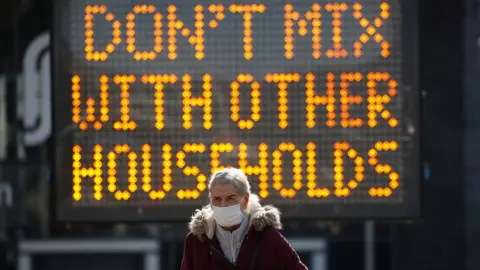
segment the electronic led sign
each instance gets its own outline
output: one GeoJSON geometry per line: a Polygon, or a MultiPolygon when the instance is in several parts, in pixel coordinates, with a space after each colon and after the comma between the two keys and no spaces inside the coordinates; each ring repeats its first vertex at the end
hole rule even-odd
{"type": "Polygon", "coordinates": [[[58,0],[55,4],[55,26],[53,37],[54,120],[56,204],[58,219],[72,221],[186,221],[195,209],[208,202],[207,181],[211,173],[226,166],[239,167],[248,175],[255,193],[267,204],[274,204],[282,209],[285,218],[392,218],[417,216],[420,208],[419,131],[418,123],[419,101],[416,74],[416,10],[414,1],[390,0],[330,1],[238,0],[234,1],[168,0],[58,0]]]}

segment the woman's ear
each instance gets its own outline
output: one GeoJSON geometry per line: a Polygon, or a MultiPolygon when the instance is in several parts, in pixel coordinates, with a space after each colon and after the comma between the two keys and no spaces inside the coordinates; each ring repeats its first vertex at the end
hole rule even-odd
{"type": "Polygon", "coordinates": [[[250,194],[248,193],[246,193],[243,199],[243,201],[241,205],[241,210],[244,211],[247,209],[249,202],[249,198],[250,194]]]}

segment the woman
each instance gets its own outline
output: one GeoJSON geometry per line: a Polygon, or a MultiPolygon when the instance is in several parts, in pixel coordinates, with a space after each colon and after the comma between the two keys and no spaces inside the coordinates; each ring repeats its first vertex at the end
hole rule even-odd
{"type": "Polygon", "coordinates": [[[189,226],[190,232],[186,238],[181,270],[226,270],[230,269],[243,270],[266,270],[270,269],[281,270],[306,270],[307,268],[301,261],[298,255],[279,231],[282,227],[279,210],[271,206],[261,206],[256,195],[251,194],[251,189],[247,177],[240,169],[228,168],[216,172],[211,176],[208,186],[209,190],[210,204],[197,211],[192,217],[189,226]]]}

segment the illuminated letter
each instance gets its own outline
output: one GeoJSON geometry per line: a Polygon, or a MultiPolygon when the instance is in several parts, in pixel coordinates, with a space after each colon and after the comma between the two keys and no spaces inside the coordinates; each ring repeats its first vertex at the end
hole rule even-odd
{"type": "Polygon", "coordinates": [[[325,96],[315,94],[315,75],[312,73],[308,73],[306,76],[306,126],[309,128],[314,128],[316,124],[315,118],[317,113],[315,113],[317,105],[326,105],[327,114],[327,118],[326,125],[331,128],[335,126],[336,123],[335,118],[336,117],[335,112],[335,76],[332,72],[327,74],[327,81],[326,86],[327,88],[325,96]]]}
{"type": "Polygon", "coordinates": [[[80,112],[81,112],[81,108],[80,107],[81,103],[80,96],[81,98],[80,88],[81,90],[80,83],[80,78],[77,74],[73,75],[71,80],[72,86],[71,85],[72,95],[72,122],[79,124],[80,123],[79,127],[83,130],[87,130],[86,129],[89,125],[84,121],[83,120],[80,124],[81,119],[80,112]]]}
{"type": "Polygon", "coordinates": [[[253,76],[250,74],[241,74],[237,76],[237,81],[231,83],[231,97],[230,102],[231,106],[230,108],[232,121],[237,122],[238,127],[241,129],[252,129],[254,126],[254,122],[258,122],[261,118],[260,111],[261,110],[260,103],[260,85],[257,81],[253,81],[253,76]],[[239,88],[241,83],[250,83],[251,89],[251,115],[250,119],[246,120],[240,120],[240,117],[239,113],[240,109],[239,105],[240,101],[240,93],[239,88]]]}
{"type": "Polygon", "coordinates": [[[343,128],[354,127],[361,127],[363,124],[363,120],[360,118],[350,118],[349,105],[352,104],[361,104],[363,100],[360,95],[349,95],[349,90],[350,82],[360,82],[363,78],[362,74],[357,72],[358,73],[343,73],[340,75],[341,81],[340,85],[341,89],[340,92],[341,98],[340,96],[341,110],[341,125],[343,128]]]}
{"type": "Polygon", "coordinates": [[[206,184],[207,176],[199,171],[201,170],[196,166],[186,166],[185,158],[187,153],[204,153],[207,147],[203,144],[185,144],[182,151],[178,151],[177,156],[176,154],[177,160],[177,167],[183,170],[184,175],[189,176],[195,176],[197,179],[197,188],[192,190],[188,189],[180,189],[177,193],[177,197],[180,199],[193,199],[195,200],[199,198],[201,192],[205,190],[207,186],[206,184]]]}
{"type": "MultiPolygon", "coordinates": [[[[188,42],[194,46],[196,53],[195,58],[199,60],[203,59],[205,55],[204,38],[204,7],[200,5],[196,5],[194,9],[195,13],[195,32],[191,30],[185,26],[183,21],[177,19],[176,12],[177,8],[173,5],[168,6],[168,37],[168,49],[169,53],[168,55],[169,59],[173,60],[177,58],[177,48],[176,44],[177,40],[177,29],[184,37],[188,37],[188,42]]],[[[215,14],[215,19],[211,19],[208,24],[211,29],[215,29],[218,25],[225,17],[224,12],[225,7],[220,4],[209,5],[208,10],[213,14],[215,14]]]]}
{"type": "Polygon", "coordinates": [[[281,197],[288,197],[293,198],[298,190],[302,189],[302,182],[303,178],[302,173],[302,151],[296,148],[295,144],[291,143],[281,143],[278,148],[278,149],[273,152],[273,182],[274,182],[273,186],[275,190],[280,191],[281,197]],[[282,153],[284,152],[292,152],[293,158],[293,188],[287,188],[283,187],[283,179],[282,175],[283,169],[282,153]]]}
{"type": "Polygon", "coordinates": [[[368,93],[368,119],[369,117],[368,125],[373,128],[377,126],[377,113],[380,113],[382,118],[388,121],[388,125],[391,127],[396,127],[398,124],[398,120],[391,115],[390,111],[384,108],[384,104],[390,103],[392,97],[397,96],[397,89],[398,83],[394,80],[390,78],[390,74],[385,72],[385,73],[378,72],[374,73],[372,72],[367,75],[368,83],[367,81],[368,93]],[[379,81],[387,82],[388,88],[388,94],[380,95],[382,94],[377,94],[377,82],[381,82],[379,81]]]}
{"type": "Polygon", "coordinates": [[[195,57],[199,60],[204,58],[204,20],[203,10],[204,8],[200,5],[196,5],[194,9],[195,13],[195,30],[193,35],[191,30],[185,26],[183,21],[177,19],[176,13],[177,7],[171,4],[167,9],[169,14],[167,18],[168,18],[168,42],[169,44],[168,49],[169,53],[168,55],[169,59],[173,60],[177,58],[177,51],[176,40],[177,30],[181,31],[181,34],[185,37],[189,37],[188,41],[191,45],[195,45],[195,50],[196,52],[195,57]]]}
{"type": "Polygon", "coordinates": [[[348,54],[347,50],[342,47],[342,40],[341,33],[342,31],[341,26],[342,22],[341,21],[342,13],[346,11],[348,8],[347,4],[344,3],[340,4],[327,4],[325,8],[328,12],[332,12],[333,21],[332,19],[333,31],[332,29],[333,35],[332,39],[333,43],[333,49],[328,49],[326,52],[326,56],[329,58],[337,58],[346,57],[348,54]]]}
{"type": "Polygon", "coordinates": [[[109,113],[108,104],[109,104],[108,97],[108,77],[105,75],[100,75],[100,121],[96,120],[95,113],[95,100],[92,98],[88,98],[86,101],[86,120],[82,121],[82,117],[80,116],[81,110],[81,95],[80,78],[78,75],[74,75],[71,80],[72,84],[71,88],[72,90],[72,121],[78,124],[80,129],[84,131],[88,128],[89,124],[87,123],[93,123],[94,130],[100,130],[105,122],[109,121],[108,111],[109,113]]]}
{"type": "Polygon", "coordinates": [[[164,144],[162,148],[163,152],[162,156],[163,160],[163,175],[162,180],[163,184],[162,189],[158,190],[152,190],[151,179],[151,145],[145,144],[142,148],[143,170],[143,174],[142,183],[143,181],[142,190],[148,193],[151,200],[161,200],[165,198],[166,193],[172,189],[172,168],[171,170],[172,162],[171,160],[172,156],[171,152],[172,148],[169,144],[164,144]]]}
{"type": "Polygon", "coordinates": [[[211,146],[211,172],[212,174],[219,170],[226,168],[220,164],[220,159],[219,161],[220,153],[228,152],[232,152],[234,148],[232,144],[230,143],[222,143],[216,144],[218,143],[213,143],[211,146]]]}
{"type": "Polygon", "coordinates": [[[358,153],[355,149],[351,148],[350,144],[346,142],[338,142],[334,144],[334,180],[335,192],[334,192],[337,197],[349,197],[351,190],[355,189],[358,185],[358,183],[364,180],[364,159],[358,155],[358,153]],[[348,156],[348,157],[354,161],[355,167],[354,166],[355,174],[354,179],[349,180],[348,184],[348,188],[344,186],[344,162],[345,164],[344,155],[346,151],[348,156]]]}
{"type": "Polygon", "coordinates": [[[267,153],[268,148],[267,144],[261,143],[258,147],[258,158],[259,160],[257,165],[248,165],[247,156],[248,145],[242,143],[239,145],[238,154],[239,159],[238,162],[239,168],[243,170],[247,175],[259,175],[259,196],[263,199],[268,198],[268,151],[267,153]]]}
{"type": "Polygon", "coordinates": [[[120,121],[116,121],[114,124],[114,129],[119,130],[136,130],[136,122],[130,119],[130,111],[129,107],[130,102],[129,93],[130,84],[135,83],[136,79],[134,75],[114,75],[114,83],[120,85],[121,92],[120,97],[121,95],[120,103],[121,107],[120,109],[121,113],[121,117],[120,121]]]}
{"type": "Polygon", "coordinates": [[[135,5],[133,8],[133,12],[131,12],[126,16],[127,21],[126,25],[127,31],[127,37],[126,41],[127,45],[127,51],[130,53],[134,53],[134,59],[138,61],[141,60],[152,60],[156,59],[158,53],[159,53],[163,50],[162,41],[163,43],[162,34],[163,34],[162,27],[162,15],[159,13],[155,13],[154,17],[154,51],[150,51],[136,52],[135,40],[135,20],[136,14],[153,14],[156,10],[155,6],[151,5],[135,5]]]}
{"type": "Polygon", "coordinates": [[[266,6],[262,4],[242,5],[232,4],[229,9],[233,13],[243,13],[243,21],[244,31],[243,29],[244,37],[243,39],[244,43],[244,56],[246,60],[251,60],[253,57],[253,43],[252,32],[253,34],[252,27],[252,13],[264,13],[266,9],[266,6]]]}
{"type": "Polygon", "coordinates": [[[131,197],[131,193],[135,192],[138,188],[137,183],[138,182],[137,175],[137,154],[130,149],[129,145],[126,144],[122,145],[116,145],[113,151],[109,152],[107,156],[108,160],[108,190],[112,193],[114,193],[114,197],[118,200],[129,200],[131,197]],[[116,162],[117,154],[128,154],[128,183],[129,181],[128,190],[122,191],[118,190],[116,182],[117,182],[116,174],[117,172],[117,164],[116,162]]]}
{"type": "Polygon", "coordinates": [[[384,2],[380,6],[381,10],[380,17],[375,18],[372,25],[369,20],[364,17],[362,13],[363,6],[359,3],[355,3],[353,6],[354,11],[353,16],[358,20],[360,25],[365,28],[365,32],[361,35],[358,40],[354,42],[354,55],[359,58],[363,54],[362,49],[363,45],[369,41],[371,35],[375,41],[380,44],[382,49],[381,54],[386,59],[390,54],[389,50],[390,44],[384,38],[381,34],[377,32],[377,28],[382,27],[385,20],[390,16],[389,12],[390,6],[388,3],[384,2]]]}
{"type": "Polygon", "coordinates": [[[102,181],[103,183],[102,174],[102,145],[95,145],[93,149],[94,151],[93,158],[94,162],[92,167],[87,168],[82,166],[82,156],[81,152],[82,150],[79,145],[74,145],[73,150],[72,160],[73,174],[73,191],[72,198],[76,201],[82,200],[82,179],[88,177],[93,178],[94,184],[93,188],[95,200],[101,200],[103,196],[102,191],[102,181]]]}
{"type": "Polygon", "coordinates": [[[280,128],[284,129],[288,127],[288,91],[287,93],[288,84],[292,82],[300,82],[300,75],[297,73],[281,73],[279,74],[275,73],[273,74],[269,73],[265,76],[265,80],[269,83],[273,82],[278,84],[278,104],[279,102],[278,110],[278,114],[279,122],[278,124],[280,128]]]}
{"type": "Polygon", "coordinates": [[[321,188],[317,187],[316,160],[317,162],[316,155],[316,145],[311,142],[307,144],[307,162],[306,160],[307,166],[307,195],[311,198],[317,197],[318,198],[324,198],[329,197],[330,193],[329,189],[325,188],[321,188]]]}
{"type": "Polygon", "coordinates": [[[108,55],[112,53],[117,45],[121,43],[121,31],[120,29],[121,25],[120,21],[114,21],[115,17],[113,13],[107,13],[107,8],[103,5],[87,5],[85,8],[85,59],[88,61],[105,61],[108,57],[108,55]],[[112,41],[105,46],[105,51],[94,51],[94,36],[95,32],[93,28],[94,28],[93,17],[98,14],[104,15],[106,20],[112,23],[112,41]]]}
{"type": "Polygon", "coordinates": [[[215,5],[216,4],[210,4],[208,8],[211,13],[214,14],[215,14],[215,19],[210,20],[209,23],[209,27],[213,29],[215,29],[218,25],[219,22],[224,19],[225,15],[224,14],[225,7],[223,5],[219,4],[215,5]]]}
{"type": "Polygon", "coordinates": [[[146,75],[142,76],[142,83],[147,84],[147,83],[151,84],[155,84],[155,115],[156,113],[155,120],[155,126],[157,130],[163,130],[164,126],[165,126],[164,121],[164,85],[168,83],[172,84],[177,82],[177,76],[170,74],[164,74],[162,75],[146,75]]]}
{"type": "Polygon", "coordinates": [[[182,77],[183,83],[182,87],[183,89],[183,127],[188,130],[192,127],[191,118],[192,120],[191,112],[192,106],[196,106],[203,107],[203,121],[203,127],[207,130],[211,129],[212,125],[212,98],[212,86],[211,82],[212,78],[208,73],[203,76],[203,92],[202,97],[192,97],[191,88],[192,88],[190,75],[185,75],[182,77]]]}
{"type": "Polygon", "coordinates": [[[320,21],[321,16],[320,12],[321,8],[319,4],[315,3],[312,7],[311,11],[306,12],[305,16],[301,20],[299,12],[293,10],[293,5],[289,4],[285,5],[284,9],[285,11],[285,24],[285,57],[288,59],[292,59],[294,55],[294,31],[293,27],[294,25],[294,21],[298,21],[299,28],[298,32],[301,36],[305,36],[308,32],[307,27],[308,22],[306,21],[311,21],[312,25],[312,48],[313,50],[312,55],[315,59],[319,59],[321,55],[321,19],[320,21]]]}
{"type": "Polygon", "coordinates": [[[387,197],[391,196],[393,190],[397,189],[399,185],[398,181],[399,177],[398,173],[392,169],[391,165],[387,164],[379,164],[377,157],[379,151],[396,151],[398,148],[398,143],[394,141],[390,142],[387,141],[383,142],[377,142],[374,148],[370,149],[368,154],[370,159],[368,161],[370,165],[375,166],[375,171],[379,174],[388,174],[390,179],[389,186],[384,188],[380,187],[372,187],[369,191],[369,195],[373,197],[383,197],[383,196],[387,197]]]}

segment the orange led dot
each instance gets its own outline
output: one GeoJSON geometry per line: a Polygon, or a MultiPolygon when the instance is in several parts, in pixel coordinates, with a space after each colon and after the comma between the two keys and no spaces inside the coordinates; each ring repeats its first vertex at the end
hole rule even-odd
{"type": "Polygon", "coordinates": [[[394,190],[398,188],[399,187],[399,183],[396,181],[391,181],[389,184],[390,187],[392,187],[390,188],[394,190]]]}
{"type": "Polygon", "coordinates": [[[185,198],[185,191],[183,190],[179,190],[177,193],[177,197],[182,200],[185,198]]]}

